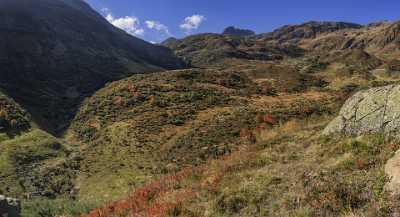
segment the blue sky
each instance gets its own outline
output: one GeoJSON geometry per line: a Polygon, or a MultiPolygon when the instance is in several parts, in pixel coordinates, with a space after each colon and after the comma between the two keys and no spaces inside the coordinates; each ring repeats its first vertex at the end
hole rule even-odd
{"type": "Polygon", "coordinates": [[[132,34],[148,41],[159,42],[170,36],[181,38],[188,34],[193,34],[203,32],[220,32],[226,27],[232,25],[242,28],[249,28],[259,33],[268,32],[283,25],[300,23],[311,20],[326,21],[345,21],[366,24],[372,22],[386,20],[392,21],[400,19],[400,0],[86,0],[92,7],[107,17],[109,21],[132,34]]]}

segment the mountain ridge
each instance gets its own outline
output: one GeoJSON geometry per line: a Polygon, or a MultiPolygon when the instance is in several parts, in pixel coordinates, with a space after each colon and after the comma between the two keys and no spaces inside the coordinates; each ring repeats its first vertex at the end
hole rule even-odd
{"type": "Polygon", "coordinates": [[[0,170],[0,193],[22,199],[24,217],[49,216],[63,216],[74,217],[92,210],[90,217],[121,215],[163,216],[339,216],[354,212],[366,217],[383,216],[397,212],[398,199],[390,197],[383,187],[387,181],[382,166],[399,147],[398,142],[375,135],[361,138],[323,137],[321,132],[347,98],[359,90],[393,84],[400,82],[399,27],[398,22],[361,25],[343,22],[308,22],[303,24],[283,26],[270,33],[256,35],[204,33],[179,39],[171,38],[157,46],[133,37],[113,26],[85,2],[78,0],[2,0],[0,4],[0,36],[9,41],[0,41],[0,170]]]}
{"type": "Polygon", "coordinates": [[[223,32],[221,33],[224,35],[236,36],[241,37],[251,36],[257,34],[253,31],[248,29],[243,29],[237,28],[233,26],[228,26],[230,27],[225,28],[223,32]]]}
{"type": "Polygon", "coordinates": [[[112,25],[86,3],[79,0],[68,1],[52,0],[27,1],[23,0],[5,0],[0,3],[0,34],[3,39],[0,46],[2,73],[0,77],[0,87],[21,104],[27,108],[43,127],[56,132],[65,129],[59,123],[66,122],[73,117],[75,108],[83,98],[91,94],[108,82],[118,80],[137,73],[152,72],[185,67],[184,63],[173,55],[171,51],[167,48],[151,44],[128,34],[112,25]],[[38,108],[46,104],[49,109],[46,114],[38,108]]]}

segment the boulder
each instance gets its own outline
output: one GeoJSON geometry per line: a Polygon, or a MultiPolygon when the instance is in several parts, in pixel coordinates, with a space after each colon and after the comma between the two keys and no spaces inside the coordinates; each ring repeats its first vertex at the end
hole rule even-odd
{"type": "Polygon", "coordinates": [[[323,133],[324,135],[337,134],[356,136],[364,134],[381,133],[396,136],[400,135],[400,85],[388,85],[390,86],[379,87],[361,91],[357,93],[345,102],[338,116],[324,129],[323,133]]]}
{"type": "Polygon", "coordinates": [[[0,195],[0,217],[20,217],[21,209],[21,204],[19,200],[17,199],[9,198],[2,195],[0,195]]]}
{"type": "MultiPolygon", "coordinates": [[[[374,88],[356,93],[355,95],[346,101],[339,114],[324,130],[323,134],[327,135],[334,134],[338,134],[352,136],[357,136],[365,134],[378,133],[383,133],[388,136],[400,137],[400,85],[390,85],[388,86],[374,88]]],[[[385,172],[390,179],[385,188],[396,195],[400,195],[400,150],[385,164],[385,172]]]]}

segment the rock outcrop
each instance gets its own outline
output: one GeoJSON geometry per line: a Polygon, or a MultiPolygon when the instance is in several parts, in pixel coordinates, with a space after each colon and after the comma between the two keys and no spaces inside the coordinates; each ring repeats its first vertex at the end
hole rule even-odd
{"type": "Polygon", "coordinates": [[[287,25],[277,29],[273,32],[260,35],[261,36],[268,40],[276,40],[280,42],[289,42],[296,43],[303,39],[308,39],[315,38],[320,35],[326,33],[330,33],[335,32],[346,29],[348,30],[355,29],[359,29],[363,27],[362,25],[352,23],[340,22],[322,22],[313,21],[305,23],[298,25],[287,25]]]}
{"type": "Polygon", "coordinates": [[[256,34],[255,32],[251,30],[245,29],[236,28],[232,26],[230,26],[225,29],[222,34],[225,35],[241,37],[251,36],[256,34]]]}
{"type": "MultiPolygon", "coordinates": [[[[340,112],[339,116],[332,121],[325,129],[323,133],[326,135],[339,133],[343,135],[357,136],[360,135],[374,133],[383,133],[388,136],[400,137],[400,85],[390,85],[388,86],[380,87],[358,92],[345,103],[340,112]]],[[[400,151],[397,151],[394,157],[387,162],[385,166],[385,172],[390,179],[385,188],[396,195],[400,194],[400,151]]]]}
{"type": "Polygon", "coordinates": [[[20,201],[16,199],[10,198],[8,198],[2,195],[0,195],[0,217],[20,217],[21,207],[20,201]]]}
{"type": "Polygon", "coordinates": [[[241,37],[211,33],[204,33],[202,34],[192,35],[182,39],[176,40],[171,39],[161,44],[175,51],[178,56],[185,60],[193,66],[200,67],[207,67],[211,64],[217,63],[227,59],[263,60],[279,60],[285,57],[298,57],[304,55],[304,50],[297,46],[287,45],[274,45],[264,41],[259,41],[253,38],[241,37]]]}
{"type": "Polygon", "coordinates": [[[326,135],[337,133],[348,135],[359,135],[371,133],[384,133],[388,135],[400,135],[400,85],[390,85],[388,86],[380,87],[358,92],[345,103],[340,112],[339,116],[332,121],[325,129],[323,133],[326,135]]]}

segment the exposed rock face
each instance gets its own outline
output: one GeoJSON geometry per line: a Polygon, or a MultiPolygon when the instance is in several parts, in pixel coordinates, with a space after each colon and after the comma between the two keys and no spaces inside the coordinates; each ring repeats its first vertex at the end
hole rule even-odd
{"type": "Polygon", "coordinates": [[[264,38],[270,40],[277,40],[281,42],[297,42],[302,39],[309,38],[314,38],[323,33],[327,33],[334,32],[345,29],[358,29],[364,27],[361,25],[352,23],[340,22],[320,22],[313,21],[298,25],[287,25],[277,29],[271,33],[263,34],[264,38]]]}
{"type": "MultiPolygon", "coordinates": [[[[359,92],[349,99],[342,108],[338,117],[333,120],[324,130],[323,134],[327,135],[337,133],[354,136],[371,133],[383,133],[386,135],[400,136],[400,85],[391,85],[387,86],[375,88],[359,92]]],[[[400,151],[397,151],[396,155],[388,161],[385,167],[385,171],[391,181],[386,184],[387,191],[388,190],[395,194],[400,194],[400,151]]]]}
{"type": "Polygon", "coordinates": [[[347,101],[342,108],[338,117],[333,120],[325,129],[323,133],[327,135],[329,134],[340,133],[347,135],[358,135],[372,133],[384,133],[388,135],[398,135],[400,132],[400,85],[391,85],[383,87],[373,88],[365,91],[361,91],[356,94],[347,101]]]}
{"type": "Polygon", "coordinates": [[[296,46],[289,45],[282,46],[274,45],[264,41],[258,41],[254,39],[245,37],[235,37],[227,35],[208,33],[203,34],[194,35],[178,40],[168,40],[168,42],[163,42],[164,45],[175,51],[176,54],[194,66],[204,67],[222,60],[232,58],[240,59],[261,60],[274,60],[281,59],[286,56],[297,57],[303,55],[303,49],[296,46]]]}
{"type": "Polygon", "coordinates": [[[234,36],[243,37],[255,35],[255,32],[251,30],[245,29],[236,28],[232,26],[230,26],[225,29],[222,34],[225,35],[234,36]]]}
{"type": "Polygon", "coordinates": [[[10,198],[8,198],[2,195],[0,195],[0,217],[20,217],[21,207],[20,201],[16,199],[10,198]]]}
{"type": "Polygon", "coordinates": [[[384,30],[384,34],[380,37],[377,37],[375,42],[379,45],[383,47],[387,46],[387,45],[392,43],[399,44],[400,42],[400,22],[396,22],[392,24],[384,30]]]}

